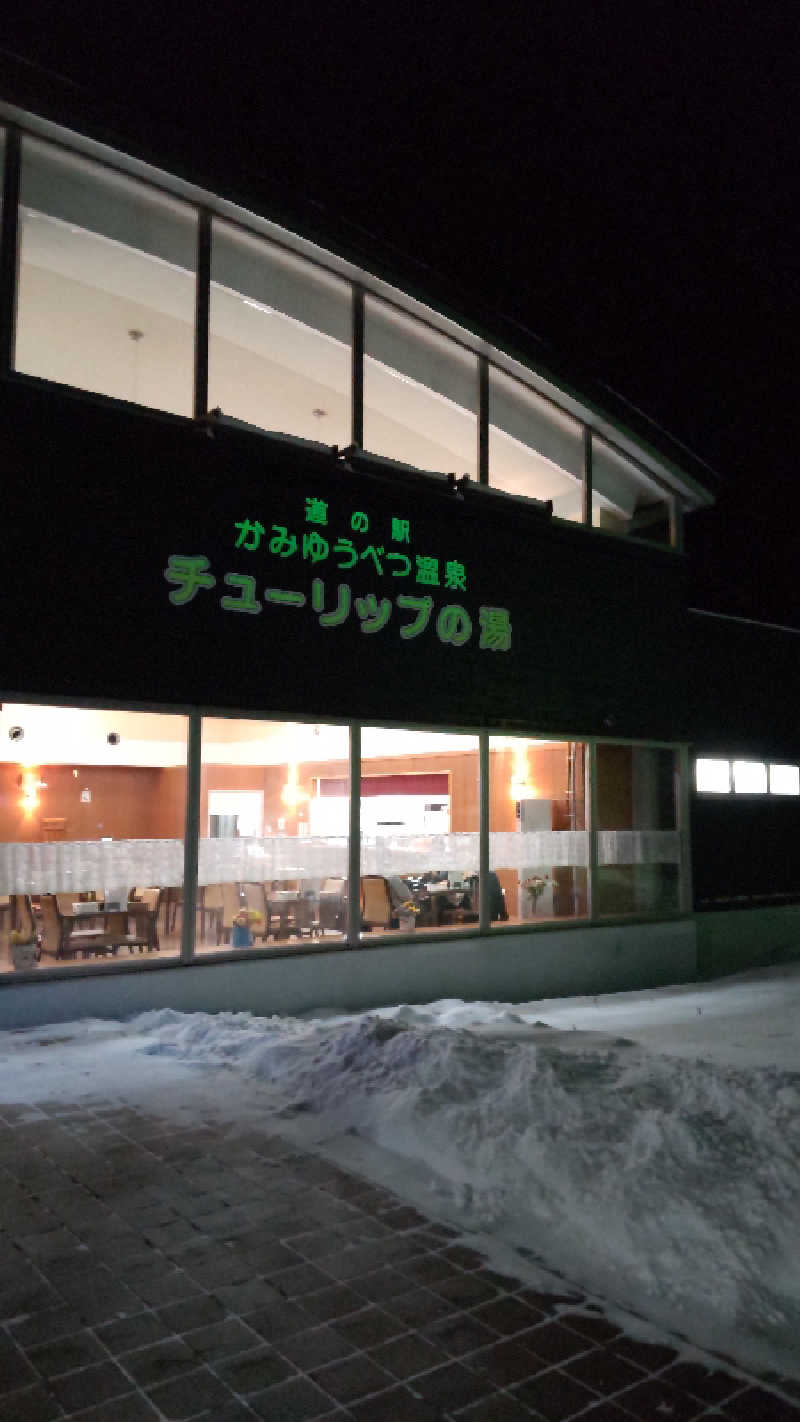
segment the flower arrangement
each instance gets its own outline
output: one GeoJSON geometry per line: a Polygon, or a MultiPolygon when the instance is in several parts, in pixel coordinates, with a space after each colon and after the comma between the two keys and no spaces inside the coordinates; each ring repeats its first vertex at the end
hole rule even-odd
{"type": "Polygon", "coordinates": [[[253,930],[263,924],[264,916],[259,910],[245,908],[240,908],[234,915],[232,920],[231,943],[233,947],[250,947],[253,943],[253,930]]]}
{"type": "Polygon", "coordinates": [[[232,920],[234,926],[251,929],[260,926],[264,920],[263,914],[256,910],[244,908],[237,911],[232,920]]]}
{"type": "Polygon", "coordinates": [[[523,886],[529,893],[532,911],[536,912],[538,901],[545,891],[549,881],[549,876],[545,875],[534,875],[523,881],[523,886]]]}
{"type": "Polygon", "coordinates": [[[398,911],[405,915],[411,914],[416,915],[420,913],[420,907],[410,899],[408,899],[401,903],[398,911]]]}

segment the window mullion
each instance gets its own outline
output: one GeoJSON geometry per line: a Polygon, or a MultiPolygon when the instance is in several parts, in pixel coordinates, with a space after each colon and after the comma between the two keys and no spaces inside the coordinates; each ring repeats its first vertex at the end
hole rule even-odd
{"type": "Polygon", "coordinates": [[[347,941],[349,947],[356,948],[360,945],[361,913],[360,879],[361,872],[360,829],[361,771],[361,724],[355,722],[350,726],[349,803],[348,878],[347,911],[347,941]]]}
{"type": "Polygon", "coordinates": [[[489,441],[490,389],[489,362],[486,356],[478,355],[477,375],[478,385],[477,458],[478,482],[486,486],[489,482],[489,441]]]}
{"type": "Polygon", "coordinates": [[[354,284],[352,291],[351,403],[351,443],[359,448],[363,448],[364,438],[364,358],[365,336],[365,304],[363,287],[354,284]]]}
{"type": "Polygon", "coordinates": [[[491,907],[489,887],[490,855],[489,827],[490,821],[490,792],[489,777],[490,771],[489,732],[484,730],[479,733],[479,933],[489,933],[491,925],[490,911],[491,907]]]}
{"type": "Polygon", "coordinates": [[[19,209],[21,142],[19,129],[12,126],[6,129],[4,170],[2,192],[2,225],[0,243],[0,375],[7,374],[14,366],[19,255],[19,209]]]}
{"type": "Polygon", "coordinates": [[[584,444],[584,459],[582,493],[582,522],[588,526],[592,527],[592,502],[593,498],[592,483],[592,458],[593,452],[591,427],[586,425],[583,432],[584,444]]]}
{"type": "Polygon", "coordinates": [[[197,895],[197,880],[200,826],[202,729],[202,716],[198,710],[193,710],[189,715],[187,757],[186,808],[184,843],[183,906],[181,958],[184,962],[192,961],[194,954],[195,927],[197,895]]]}
{"type": "Polygon", "coordinates": [[[212,223],[211,214],[206,210],[201,210],[198,216],[196,277],[194,372],[194,391],[193,410],[195,418],[203,417],[208,411],[208,375],[212,223]]]}
{"type": "Polygon", "coordinates": [[[587,816],[587,829],[589,833],[589,856],[587,894],[587,907],[589,919],[593,920],[597,918],[597,877],[598,855],[597,835],[598,831],[597,820],[597,746],[593,741],[588,744],[588,755],[586,759],[586,773],[588,782],[586,786],[585,801],[587,816]]]}
{"type": "Polygon", "coordinates": [[[684,744],[678,748],[678,783],[676,799],[676,814],[680,848],[680,861],[679,906],[682,912],[690,912],[692,907],[693,893],[691,870],[690,799],[690,760],[688,746],[684,744]]]}

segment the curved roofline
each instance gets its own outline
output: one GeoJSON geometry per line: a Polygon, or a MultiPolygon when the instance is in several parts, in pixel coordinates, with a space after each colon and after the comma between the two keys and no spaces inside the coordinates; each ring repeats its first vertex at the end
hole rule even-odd
{"type": "Polygon", "coordinates": [[[225,175],[212,173],[200,180],[185,175],[185,159],[171,156],[167,140],[157,160],[142,141],[120,115],[118,128],[88,105],[86,91],[21,59],[23,70],[10,85],[15,99],[0,102],[0,120],[15,124],[38,136],[69,145],[88,156],[261,234],[388,301],[482,355],[584,423],[679,494],[688,509],[712,506],[721,477],[701,458],[613,388],[592,377],[579,385],[548,343],[515,318],[480,306],[462,291],[445,296],[448,280],[399,249],[386,256],[386,241],[361,230],[342,213],[330,217],[321,204],[303,203],[303,212],[282,210],[273,200],[263,203],[276,215],[267,218],[253,208],[254,198],[261,203],[260,182],[254,174],[250,191],[244,191],[247,180],[240,169],[225,175]],[[40,73],[51,88],[42,95],[40,73]]]}

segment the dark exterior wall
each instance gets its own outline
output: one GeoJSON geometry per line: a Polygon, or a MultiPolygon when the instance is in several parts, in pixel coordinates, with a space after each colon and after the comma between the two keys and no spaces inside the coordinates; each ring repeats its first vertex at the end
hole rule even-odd
{"type": "Polygon", "coordinates": [[[691,821],[694,873],[694,896],[697,907],[703,908],[736,902],[780,900],[787,898],[800,898],[800,805],[795,798],[717,796],[694,796],[691,821]]]}
{"type": "Polygon", "coordinates": [[[214,437],[182,420],[141,411],[18,379],[0,387],[6,486],[3,681],[8,692],[248,709],[271,715],[354,718],[674,740],[686,735],[686,688],[681,613],[685,564],[679,556],[573,526],[550,524],[519,503],[475,493],[463,501],[425,481],[347,474],[341,464],[311,453],[277,453],[258,435],[222,430],[214,437]],[[347,571],[235,549],[235,521],[255,518],[302,531],[305,496],[328,500],[333,522],[331,541],[344,531],[357,542],[377,541],[389,551],[387,530],[394,515],[410,519],[416,552],[458,560],[468,568],[466,592],[377,578],[368,561],[347,571]],[[435,593],[431,626],[415,641],[402,641],[398,628],[412,619],[393,610],[391,624],[366,637],[355,614],[356,598],[435,593]],[[267,584],[304,592],[304,610],[267,607],[257,617],[220,610],[224,572],[253,573],[261,593],[267,584]],[[182,607],[171,605],[164,572],[170,554],[206,554],[219,584],[182,607]],[[510,652],[480,650],[477,643],[480,606],[502,606],[509,610],[514,634],[510,652]],[[348,581],[354,609],[342,627],[323,629],[310,605],[313,576],[324,577],[326,608],[334,607],[337,583],[348,581]],[[463,602],[474,623],[467,646],[441,645],[433,626],[441,605],[463,602]],[[352,510],[368,510],[372,528],[360,541],[347,524],[352,510]]]}
{"type": "Polygon", "coordinates": [[[692,739],[702,754],[795,760],[800,750],[800,632],[731,619],[719,618],[690,611],[686,619],[686,646],[688,670],[688,710],[692,739]]]}
{"type": "MultiPolygon", "coordinates": [[[[800,762],[800,633],[690,613],[687,617],[689,710],[695,754],[756,760],[800,762]]],[[[747,903],[800,897],[800,801],[795,797],[693,795],[691,820],[695,903],[700,908],[731,902],[747,903]]]]}

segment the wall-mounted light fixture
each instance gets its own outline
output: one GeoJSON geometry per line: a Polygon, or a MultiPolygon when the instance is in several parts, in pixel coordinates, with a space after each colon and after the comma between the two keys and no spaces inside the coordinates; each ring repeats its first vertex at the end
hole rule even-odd
{"type": "Polygon", "coordinates": [[[535,791],[529,777],[527,751],[524,746],[514,747],[512,773],[510,785],[510,798],[516,802],[534,798],[535,791]]]}
{"type": "Polygon", "coordinates": [[[298,769],[297,762],[290,762],[287,767],[287,782],[281,790],[281,799],[288,808],[295,809],[302,803],[308,801],[309,797],[308,793],[298,785],[297,775],[298,769]]]}
{"type": "Polygon", "coordinates": [[[25,767],[18,779],[18,784],[21,784],[23,792],[20,802],[23,813],[27,816],[31,815],[39,806],[39,799],[37,793],[38,788],[44,787],[44,783],[40,779],[39,772],[30,767],[25,767]]]}

